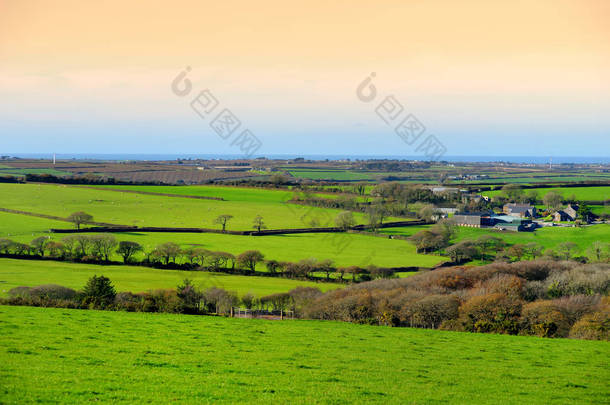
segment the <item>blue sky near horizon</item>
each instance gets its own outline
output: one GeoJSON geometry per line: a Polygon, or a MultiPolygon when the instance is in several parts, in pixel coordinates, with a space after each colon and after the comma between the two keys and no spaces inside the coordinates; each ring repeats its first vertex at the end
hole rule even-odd
{"type": "Polygon", "coordinates": [[[401,116],[412,114],[446,146],[446,155],[483,156],[610,156],[610,3],[602,0],[518,2],[505,3],[474,0],[417,2],[393,0],[375,5],[363,1],[311,2],[306,5],[288,5],[281,1],[262,0],[256,4],[235,0],[223,4],[181,0],[172,3],[154,0],[148,7],[113,0],[100,4],[62,0],[53,3],[7,0],[0,5],[0,153],[153,153],[238,154],[232,139],[222,139],[191,108],[188,103],[203,89],[209,89],[220,102],[215,112],[227,107],[243,122],[238,131],[249,128],[263,143],[256,155],[417,155],[416,146],[404,143],[374,110],[390,94],[405,108],[401,116]],[[377,73],[372,82],[379,93],[373,102],[362,102],[356,95],[356,88],[372,72],[377,73]],[[188,65],[192,91],[183,98],[172,93],[171,82],[188,65]]]}

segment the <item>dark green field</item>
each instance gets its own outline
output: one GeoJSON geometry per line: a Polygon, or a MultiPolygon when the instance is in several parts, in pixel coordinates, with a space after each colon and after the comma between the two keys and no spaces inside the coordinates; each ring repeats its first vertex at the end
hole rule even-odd
{"type": "Polygon", "coordinates": [[[13,404],[36,403],[109,403],[122,401],[132,403],[357,403],[454,403],[575,404],[608,403],[610,345],[606,342],[472,334],[401,328],[376,327],[324,321],[267,321],[198,316],[108,312],[22,307],[0,307],[0,403],[13,404]]]}

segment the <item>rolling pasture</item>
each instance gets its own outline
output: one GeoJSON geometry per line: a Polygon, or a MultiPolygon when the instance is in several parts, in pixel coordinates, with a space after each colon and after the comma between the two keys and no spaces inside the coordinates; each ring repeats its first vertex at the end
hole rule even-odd
{"type": "MultiPolygon", "coordinates": [[[[197,227],[221,229],[214,221],[220,215],[233,215],[226,228],[233,230],[253,230],[253,219],[260,214],[268,228],[301,228],[309,226],[308,221],[313,218],[317,218],[322,226],[334,226],[332,222],[340,210],[301,206],[284,202],[292,198],[292,192],[283,192],[249,189],[242,189],[225,191],[225,195],[230,194],[230,199],[223,201],[125,193],[109,190],[50,184],[0,184],[0,207],[62,217],[66,217],[73,212],[84,211],[92,215],[95,221],[124,225],[171,227],[197,227]]],[[[366,222],[363,214],[355,213],[356,220],[360,223],[366,222]]]]}
{"type": "MultiPolygon", "coordinates": [[[[319,260],[332,259],[337,266],[361,265],[365,266],[372,263],[379,266],[396,267],[433,267],[446,259],[440,257],[416,253],[414,245],[409,242],[357,234],[340,234],[320,233],[260,236],[244,236],[221,234],[195,233],[150,233],[131,232],[127,233],[115,233],[116,240],[128,240],[138,242],[148,251],[164,242],[176,242],[183,248],[200,247],[215,251],[224,251],[235,254],[254,249],[259,250],[269,259],[281,261],[298,261],[302,259],[315,258],[319,260]]],[[[18,242],[28,243],[36,237],[43,235],[48,236],[53,240],[60,241],[66,234],[47,233],[49,228],[67,228],[72,226],[65,222],[11,213],[0,212],[0,238],[9,238],[18,242]]],[[[120,260],[119,255],[114,255],[113,260],[120,260]]]]}
{"type": "MultiPolygon", "coordinates": [[[[610,199],[610,186],[600,186],[598,187],[572,187],[534,188],[538,193],[538,198],[542,199],[546,193],[551,191],[559,193],[565,198],[569,198],[574,195],[578,200],[591,201],[604,201],[610,199]]],[[[480,194],[492,197],[501,194],[501,190],[489,191],[483,192],[480,194]]],[[[532,189],[527,189],[523,191],[528,192],[532,189]]]]}
{"type": "MultiPolygon", "coordinates": [[[[491,235],[499,237],[511,244],[536,242],[546,248],[556,249],[560,243],[568,241],[573,242],[579,246],[581,254],[586,255],[585,251],[594,241],[608,242],[610,238],[610,224],[601,224],[599,225],[576,227],[551,227],[539,228],[532,232],[522,232],[500,231],[492,229],[461,227],[457,227],[457,235],[454,239],[455,243],[466,239],[473,240],[483,235],[491,235]]],[[[382,230],[383,233],[405,236],[410,236],[419,231],[431,227],[429,226],[391,228],[382,230]]]]}
{"type": "Polygon", "coordinates": [[[439,256],[417,254],[414,245],[410,242],[356,234],[328,234],[320,233],[262,236],[243,236],[216,234],[138,233],[123,234],[118,232],[115,236],[119,240],[130,240],[138,242],[148,250],[163,242],[172,241],[179,244],[183,247],[201,247],[215,251],[225,251],[236,255],[247,250],[260,250],[266,258],[281,261],[298,261],[302,259],[314,258],[318,260],[330,259],[338,266],[360,265],[365,267],[369,264],[390,267],[434,267],[447,259],[439,256]]]}
{"type": "Polygon", "coordinates": [[[607,366],[610,349],[608,342],[460,333],[418,329],[378,327],[326,321],[270,321],[201,316],[72,310],[63,309],[1,306],[0,313],[0,371],[2,378],[0,402],[10,404],[37,402],[69,403],[112,402],[147,403],[329,403],[338,404],[359,402],[384,403],[421,403],[538,404],[559,403],[586,404],[607,402],[609,378],[607,366]]]}
{"type": "Polygon", "coordinates": [[[90,277],[94,275],[103,275],[109,278],[119,292],[130,291],[135,293],[159,289],[174,289],[186,278],[192,279],[195,285],[202,288],[218,287],[237,292],[241,296],[247,293],[251,293],[259,297],[275,293],[286,292],[299,286],[316,287],[323,291],[336,288],[341,288],[342,284],[326,283],[319,283],[272,277],[259,277],[195,271],[164,270],[138,266],[106,266],[76,263],[47,261],[19,260],[1,258],[0,263],[0,295],[5,296],[10,289],[19,286],[33,286],[45,284],[58,284],[78,290],[82,288],[90,277]]]}
{"type": "Polygon", "coordinates": [[[524,243],[535,242],[545,247],[552,248],[556,248],[560,243],[568,241],[576,243],[582,249],[587,249],[594,241],[608,242],[608,238],[610,234],[610,225],[606,224],[581,227],[548,227],[536,229],[534,232],[511,232],[509,231],[501,232],[475,228],[459,227],[457,240],[470,239],[477,238],[481,235],[488,233],[502,238],[511,244],[516,243],[524,243]]]}

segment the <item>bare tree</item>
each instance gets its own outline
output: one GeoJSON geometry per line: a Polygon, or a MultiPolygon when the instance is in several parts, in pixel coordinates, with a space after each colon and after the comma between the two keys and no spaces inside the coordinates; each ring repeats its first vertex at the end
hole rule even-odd
{"type": "Polygon", "coordinates": [[[340,213],[335,217],[335,223],[337,227],[345,231],[346,231],[355,225],[356,221],[355,220],[352,212],[350,211],[344,211],[340,213]]]}
{"type": "Polygon", "coordinates": [[[237,257],[237,261],[239,265],[248,269],[255,272],[256,264],[264,260],[264,255],[260,252],[256,250],[250,250],[245,252],[244,252],[237,257]]]}
{"type": "Polygon", "coordinates": [[[103,257],[105,261],[109,261],[110,256],[113,250],[117,245],[117,240],[113,235],[107,234],[102,234],[98,235],[91,236],[91,243],[93,247],[93,253],[98,256],[103,257]]]}
{"type": "Polygon", "coordinates": [[[154,251],[156,256],[160,257],[166,265],[171,261],[175,263],[176,257],[180,254],[181,250],[178,244],[171,242],[167,242],[157,246],[154,251]]]}
{"type": "Polygon", "coordinates": [[[330,275],[334,270],[333,265],[333,261],[329,259],[327,259],[320,261],[316,266],[316,270],[320,271],[325,273],[328,281],[330,279],[330,275]]]}
{"type": "Polygon", "coordinates": [[[524,250],[526,254],[530,256],[530,258],[535,260],[538,257],[542,255],[543,247],[538,244],[534,242],[530,242],[532,243],[528,243],[524,246],[524,250]]]}
{"type": "Polygon", "coordinates": [[[588,253],[594,257],[595,258],[597,262],[601,262],[604,257],[604,252],[610,250],[610,245],[606,244],[606,245],[599,241],[595,241],[588,249],[588,253]]]}
{"type": "Polygon", "coordinates": [[[93,216],[84,212],[76,212],[71,214],[66,218],[75,225],[78,230],[82,224],[84,224],[92,222],[93,218],[93,216]]]}
{"type": "Polygon", "coordinates": [[[546,205],[548,209],[552,210],[556,210],[560,208],[561,207],[563,198],[562,195],[556,192],[552,191],[546,193],[543,199],[544,204],[546,205]]]}
{"type": "Polygon", "coordinates": [[[418,212],[418,217],[422,220],[429,221],[433,221],[436,216],[437,216],[439,211],[438,210],[434,205],[430,204],[425,204],[418,212]]]}
{"type": "Polygon", "coordinates": [[[224,214],[219,216],[214,220],[214,223],[219,224],[222,226],[222,232],[225,232],[227,222],[233,218],[233,216],[232,215],[224,214]]]}
{"type": "Polygon", "coordinates": [[[565,241],[567,242],[562,242],[558,247],[559,252],[563,255],[565,260],[570,260],[573,254],[577,251],[578,247],[578,245],[573,242],[565,241]]]}
{"type": "Polygon", "coordinates": [[[258,215],[254,218],[253,223],[253,225],[256,230],[260,233],[261,229],[265,229],[268,227],[264,224],[263,217],[259,215],[258,215]]]}
{"type": "Polygon", "coordinates": [[[32,250],[37,253],[42,257],[44,256],[46,246],[48,241],[49,241],[49,237],[47,236],[40,236],[31,241],[30,245],[31,245],[32,250]]]}

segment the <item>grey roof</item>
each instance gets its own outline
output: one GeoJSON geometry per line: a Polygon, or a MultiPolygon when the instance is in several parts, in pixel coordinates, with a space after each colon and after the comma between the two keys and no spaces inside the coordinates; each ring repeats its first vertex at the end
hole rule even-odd
{"type": "Polygon", "coordinates": [[[528,204],[516,204],[510,203],[505,205],[505,207],[509,209],[512,212],[526,212],[533,209],[534,207],[528,204]]]}

